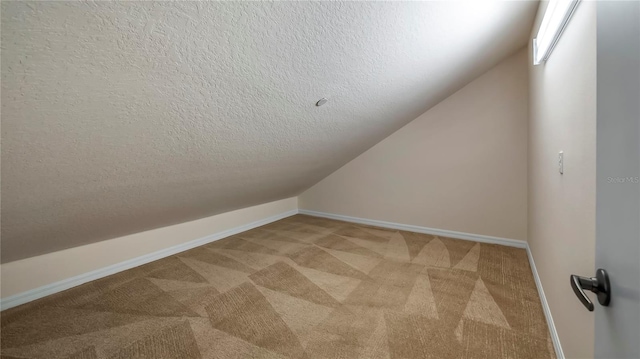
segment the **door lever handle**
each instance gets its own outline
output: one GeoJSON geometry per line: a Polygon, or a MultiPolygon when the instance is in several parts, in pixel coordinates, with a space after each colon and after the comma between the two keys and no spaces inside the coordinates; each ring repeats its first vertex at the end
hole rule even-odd
{"type": "Polygon", "coordinates": [[[611,292],[610,284],[607,272],[603,269],[598,269],[596,272],[596,277],[584,277],[575,275],[571,275],[570,278],[571,287],[578,298],[589,311],[593,311],[594,307],[593,303],[585,293],[584,290],[588,290],[594,293],[596,293],[599,303],[604,306],[609,306],[611,292]]]}

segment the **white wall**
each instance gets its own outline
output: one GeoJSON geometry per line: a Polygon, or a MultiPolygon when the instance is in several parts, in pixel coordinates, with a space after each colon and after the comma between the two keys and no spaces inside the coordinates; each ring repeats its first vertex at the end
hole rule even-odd
{"type": "MultiPolygon", "coordinates": [[[[584,1],[580,3],[551,56],[545,64],[538,66],[531,65],[531,53],[528,57],[530,81],[529,163],[529,179],[528,240],[562,345],[566,358],[593,358],[594,316],[580,304],[569,286],[569,274],[593,275],[594,271],[595,232],[596,78],[596,3],[584,1]],[[559,174],[557,160],[559,151],[564,151],[564,175],[559,174]]],[[[531,37],[537,32],[546,3],[542,2],[531,37]]]]}
{"type": "Polygon", "coordinates": [[[523,49],[498,65],[309,189],[300,196],[300,208],[304,209],[469,233],[524,240],[527,234],[527,121],[528,111],[527,52],[523,49]]]}
{"type": "Polygon", "coordinates": [[[195,240],[229,230],[271,217],[297,210],[297,197],[285,199],[229,212],[193,221],[134,234],[109,240],[7,263],[0,265],[1,285],[1,298],[6,298],[27,291],[139,257],[147,255],[195,240]]]}

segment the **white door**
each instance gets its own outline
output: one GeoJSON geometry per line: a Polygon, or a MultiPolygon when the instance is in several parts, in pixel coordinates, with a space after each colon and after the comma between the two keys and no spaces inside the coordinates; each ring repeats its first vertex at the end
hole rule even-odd
{"type": "Polygon", "coordinates": [[[596,268],[606,269],[610,280],[611,290],[610,302],[607,307],[595,303],[595,358],[640,358],[640,156],[640,1],[599,1],[597,7],[597,148],[596,217],[596,268]]]}

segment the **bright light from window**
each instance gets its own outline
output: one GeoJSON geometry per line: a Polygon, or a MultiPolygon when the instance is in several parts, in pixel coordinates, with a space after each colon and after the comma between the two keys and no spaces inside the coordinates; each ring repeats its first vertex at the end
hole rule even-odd
{"type": "Polygon", "coordinates": [[[580,0],[550,0],[545,12],[543,19],[535,39],[533,41],[533,49],[534,65],[537,65],[547,60],[560,37],[579,1],[580,0]]]}

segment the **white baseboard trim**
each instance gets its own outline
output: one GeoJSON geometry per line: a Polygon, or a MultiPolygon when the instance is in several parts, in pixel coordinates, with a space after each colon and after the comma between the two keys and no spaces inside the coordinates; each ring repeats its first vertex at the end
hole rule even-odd
{"type": "Polygon", "coordinates": [[[94,280],[98,279],[129,269],[157,260],[215,241],[288,217],[297,214],[298,210],[295,209],[216,233],[197,239],[141,256],[99,269],[53,283],[17,294],[6,298],[0,299],[0,310],[4,310],[42,298],[49,295],[69,289],[94,280]]]}
{"type": "Polygon", "coordinates": [[[536,266],[529,246],[527,245],[526,249],[528,258],[542,306],[544,314],[546,318],[551,339],[553,344],[557,359],[565,359],[565,358],[560,341],[552,316],[548,303],[546,299],[540,278],[538,274],[536,266]]]}
{"type": "Polygon", "coordinates": [[[502,245],[520,248],[526,248],[528,244],[524,241],[476,234],[418,226],[377,220],[367,219],[342,215],[300,209],[298,213],[312,216],[338,220],[342,221],[393,229],[434,235],[478,242],[502,245]]]}

